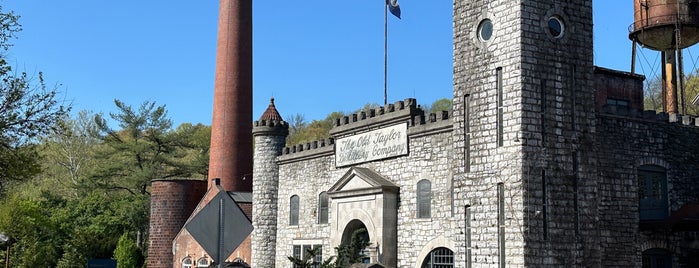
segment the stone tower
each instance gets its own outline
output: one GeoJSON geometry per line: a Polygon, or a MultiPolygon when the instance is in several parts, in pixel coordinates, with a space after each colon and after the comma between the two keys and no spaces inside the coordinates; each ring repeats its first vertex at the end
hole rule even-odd
{"type": "Polygon", "coordinates": [[[248,192],[252,191],[252,152],[251,141],[252,141],[250,120],[252,119],[252,0],[220,0],[215,81],[209,171],[209,186],[214,178],[220,178],[223,189],[227,191],[235,191],[248,192]]]}
{"type": "Polygon", "coordinates": [[[564,266],[591,267],[599,266],[598,245],[595,241],[596,193],[597,173],[594,166],[596,160],[592,149],[595,120],[592,75],[592,0],[475,0],[454,2],[454,146],[456,158],[454,169],[456,196],[464,197],[457,211],[463,215],[467,231],[465,237],[465,255],[469,263],[491,263],[503,267],[522,267],[564,266]]]}
{"type": "Polygon", "coordinates": [[[274,104],[274,99],[271,99],[270,104],[259,120],[255,122],[252,132],[254,137],[254,166],[253,170],[256,178],[253,183],[253,224],[254,230],[252,236],[252,266],[257,267],[274,267],[274,261],[276,245],[278,204],[277,204],[279,180],[279,169],[277,163],[277,156],[281,154],[288,132],[288,125],[280,116],[274,104]]]}

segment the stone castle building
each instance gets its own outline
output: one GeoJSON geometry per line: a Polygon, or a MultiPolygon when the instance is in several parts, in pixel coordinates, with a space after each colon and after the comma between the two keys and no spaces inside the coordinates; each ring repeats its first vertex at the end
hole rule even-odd
{"type": "Polygon", "coordinates": [[[367,262],[389,267],[674,267],[697,267],[699,256],[699,120],[686,116],[643,111],[643,76],[595,67],[592,63],[592,0],[473,0],[454,2],[454,80],[453,111],[427,115],[413,98],[339,118],[330,133],[332,138],[284,148],[287,126],[282,120],[261,119],[253,124],[254,152],[252,266],[257,267],[291,267],[286,256],[302,256],[307,248],[322,247],[322,260],[336,254],[333,248],[347,243],[353,231],[364,228],[371,245],[367,250],[367,262]]]}
{"type": "MultiPolygon", "coordinates": [[[[592,66],[592,0],[454,0],[454,65],[453,110],[433,114],[425,112],[413,98],[339,118],[330,132],[331,138],[285,148],[288,127],[272,103],[248,131],[254,141],[251,204],[247,182],[223,182],[224,187],[209,185],[207,193],[199,181],[192,197],[185,181],[154,181],[151,221],[151,245],[156,252],[149,255],[149,267],[197,267],[193,260],[211,260],[182,227],[222,190],[228,192],[238,205],[250,214],[254,231],[228,259],[249,263],[253,267],[292,267],[287,256],[303,256],[307,248],[322,248],[318,262],[336,254],[334,248],[347,243],[357,229],[371,242],[365,261],[379,267],[697,267],[699,260],[699,119],[690,116],[643,111],[643,76],[592,66]]],[[[252,178],[245,164],[239,173],[209,176],[252,178]]],[[[222,147],[211,161],[237,153],[228,147],[222,147]]],[[[238,99],[222,92],[227,101],[214,107],[236,105],[238,99]]],[[[217,74],[228,72],[217,65],[217,74]]],[[[238,119],[251,117],[245,111],[238,119]]]]}

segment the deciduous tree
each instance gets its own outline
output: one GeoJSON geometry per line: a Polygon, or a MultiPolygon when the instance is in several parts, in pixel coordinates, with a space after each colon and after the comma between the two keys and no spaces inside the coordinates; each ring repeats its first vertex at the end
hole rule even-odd
{"type": "Polygon", "coordinates": [[[18,16],[11,12],[3,12],[0,6],[0,193],[8,182],[22,180],[30,178],[39,172],[39,162],[35,147],[37,138],[47,133],[54,128],[56,121],[68,113],[70,107],[65,107],[59,98],[55,87],[47,87],[40,71],[36,77],[31,76],[26,73],[18,73],[12,70],[5,59],[4,54],[11,45],[9,42],[21,28],[18,22],[18,16]]]}

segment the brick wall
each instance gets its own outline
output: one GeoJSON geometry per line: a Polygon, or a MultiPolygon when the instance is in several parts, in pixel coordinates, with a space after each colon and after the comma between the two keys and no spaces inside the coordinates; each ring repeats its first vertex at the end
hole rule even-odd
{"type": "Polygon", "coordinates": [[[152,182],[151,198],[149,243],[147,266],[153,268],[173,268],[172,249],[172,242],[206,191],[207,185],[207,181],[203,180],[156,180],[152,182]]]}

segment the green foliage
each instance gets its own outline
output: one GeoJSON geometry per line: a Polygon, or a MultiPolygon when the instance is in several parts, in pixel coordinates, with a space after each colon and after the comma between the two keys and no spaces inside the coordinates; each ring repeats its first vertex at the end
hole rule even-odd
{"type": "MultiPolygon", "coordinates": [[[[699,106],[693,105],[692,101],[699,93],[699,71],[696,71],[684,77],[684,99],[682,99],[682,94],[678,91],[678,104],[679,112],[686,115],[699,116],[699,106]],[[683,111],[682,104],[684,102],[685,111],[683,111]]],[[[662,82],[660,77],[656,76],[648,81],[644,86],[644,110],[653,110],[659,112],[663,112],[662,101],[662,82]]]]}
{"type": "Polygon", "coordinates": [[[114,258],[117,262],[117,268],[136,268],[140,267],[139,259],[141,259],[141,253],[134,241],[130,239],[128,233],[124,233],[119,239],[117,247],[114,252],[114,258]]]}
{"type": "Polygon", "coordinates": [[[21,28],[18,22],[18,16],[11,12],[3,12],[0,6],[0,191],[4,191],[8,182],[25,180],[39,173],[39,160],[35,150],[36,138],[46,133],[54,127],[57,119],[67,114],[70,108],[62,106],[58,99],[56,88],[48,88],[43,80],[43,76],[40,71],[37,77],[32,77],[25,73],[14,73],[5,58],[5,52],[11,45],[10,41],[21,28]]]}
{"type": "Polygon", "coordinates": [[[333,112],[324,119],[322,120],[315,120],[310,123],[307,123],[302,115],[297,114],[291,116],[290,127],[290,132],[286,142],[287,146],[290,146],[329,138],[329,131],[334,125],[336,119],[345,115],[341,112],[333,112]]]}
{"type": "Polygon", "coordinates": [[[75,118],[66,117],[60,120],[57,127],[41,139],[40,149],[42,160],[42,172],[35,177],[32,184],[27,186],[26,192],[34,192],[49,191],[65,197],[76,198],[82,193],[91,191],[95,189],[95,184],[89,179],[89,175],[93,168],[102,164],[95,158],[95,153],[99,145],[100,141],[97,135],[98,131],[97,126],[93,120],[94,114],[81,110],[75,118]]]}
{"type": "Polygon", "coordinates": [[[364,254],[364,250],[372,244],[366,239],[368,237],[366,229],[362,228],[355,230],[352,234],[350,243],[347,245],[342,245],[336,248],[337,254],[337,262],[336,260],[337,267],[348,267],[352,264],[357,263],[361,263],[364,258],[369,257],[364,254]]]}
{"type": "Polygon", "coordinates": [[[287,256],[287,259],[297,268],[309,268],[313,267],[326,268],[347,268],[356,263],[361,263],[363,259],[367,257],[364,253],[364,250],[372,244],[366,240],[367,232],[364,228],[356,229],[352,234],[350,244],[340,246],[335,248],[337,256],[331,256],[321,263],[315,262],[315,256],[321,253],[322,247],[308,248],[302,259],[292,256],[287,256]]]}
{"type": "Polygon", "coordinates": [[[685,90],[684,97],[686,110],[683,114],[694,116],[696,117],[699,116],[699,106],[692,104],[693,100],[699,95],[699,70],[695,70],[695,72],[689,75],[685,79],[685,90]]]}
{"type": "Polygon", "coordinates": [[[430,113],[438,113],[442,111],[449,111],[451,112],[453,108],[452,99],[444,98],[437,100],[430,105],[426,111],[430,113]]]}
{"type": "Polygon", "coordinates": [[[50,214],[46,213],[44,206],[50,204],[29,200],[24,200],[15,195],[11,195],[4,199],[0,206],[0,229],[7,233],[15,242],[12,245],[12,252],[10,261],[14,267],[55,267],[55,261],[58,257],[60,252],[59,244],[61,243],[59,227],[53,221],[50,214]]]}
{"type": "Polygon", "coordinates": [[[102,189],[115,190],[123,190],[133,194],[147,195],[150,182],[155,179],[164,178],[180,175],[175,167],[175,162],[173,158],[176,144],[168,134],[172,125],[164,106],[157,106],[152,102],[145,102],[136,110],[118,100],[114,100],[119,112],[115,113],[110,113],[110,117],[117,122],[122,130],[114,130],[109,127],[106,119],[99,115],[95,117],[96,125],[101,132],[102,146],[95,156],[100,160],[104,160],[104,164],[96,169],[92,176],[102,189]]]}
{"type": "Polygon", "coordinates": [[[645,82],[644,89],[644,110],[651,110],[659,112],[662,112],[663,108],[662,105],[662,98],[661,94],[662,88],[662,82],[659,76],[657,76],[645,82]]]}

